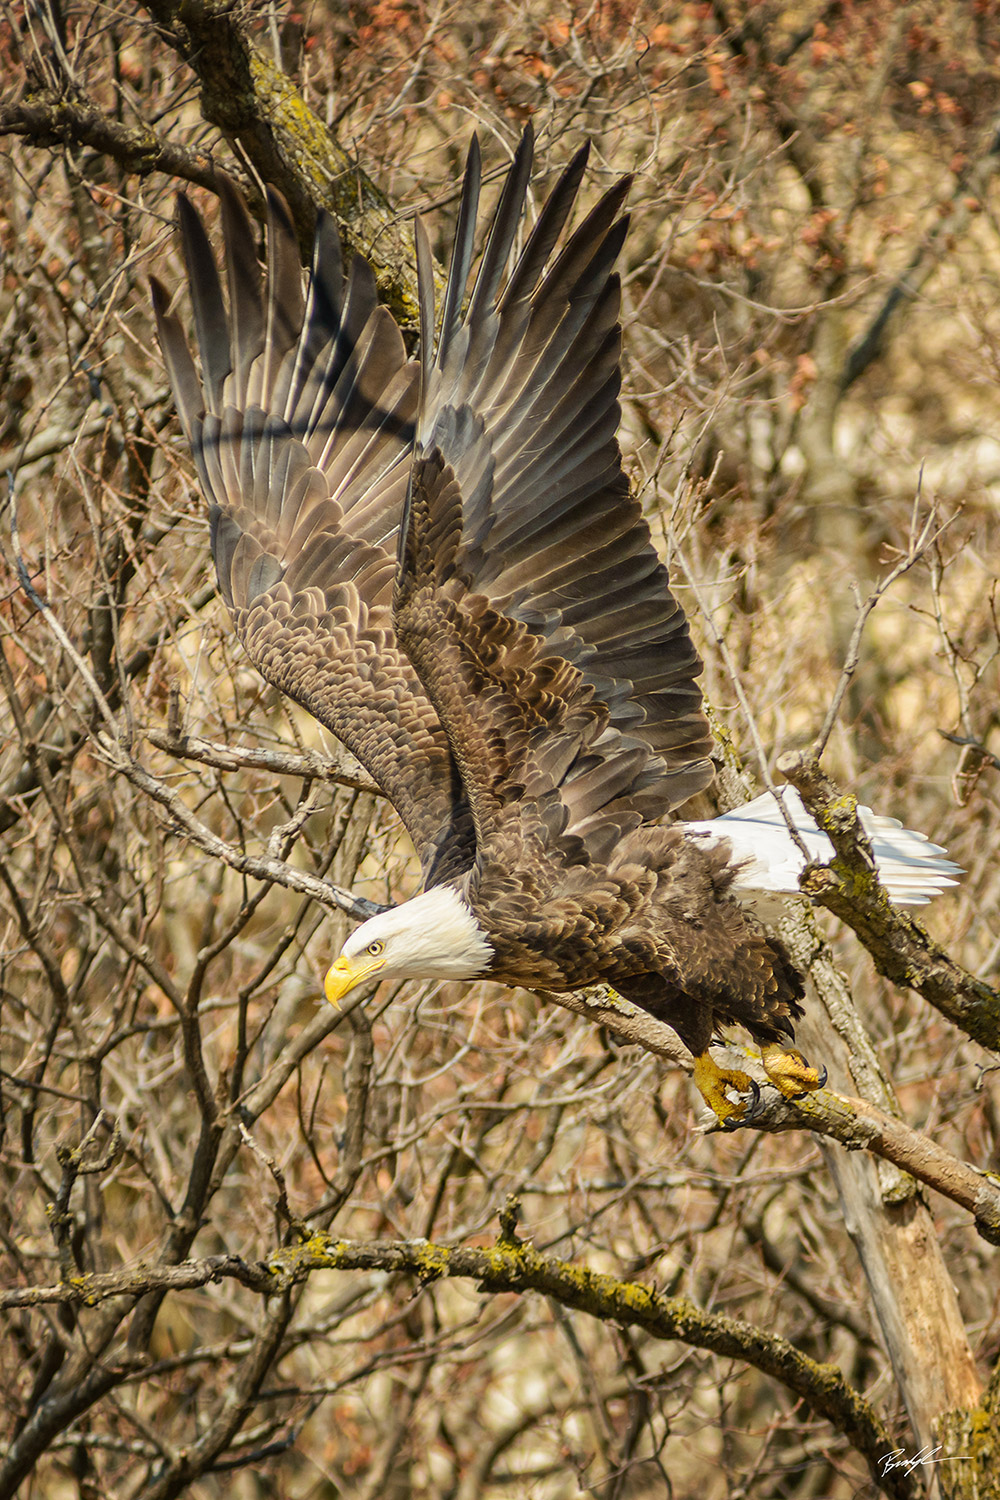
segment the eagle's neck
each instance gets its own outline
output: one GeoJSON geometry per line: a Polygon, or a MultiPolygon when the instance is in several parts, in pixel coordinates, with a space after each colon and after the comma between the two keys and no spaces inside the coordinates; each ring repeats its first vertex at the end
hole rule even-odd
{"type": "Polygon", "coordinates": [[[401,927],[405,925],[410,945],[408,972],[410,977],[470,979],[483,976],[491,966],[495,951],[487,933],[468,903],[452,885],[441,885],[424,892],[395,909],[401,927]]]}

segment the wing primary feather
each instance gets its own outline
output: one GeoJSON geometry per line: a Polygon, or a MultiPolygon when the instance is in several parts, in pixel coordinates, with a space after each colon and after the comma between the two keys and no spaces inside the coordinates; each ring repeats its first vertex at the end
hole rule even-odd
{"type": "Polygon", "coordinates": [[[298,243],[290,213],[283,197],[270,187],[267,192],[267,253],[269,270],[265,333],[262,354],[247,391],[247,399],[268,408],[282,360],[296,342],[303,326],[304,306],[298,243]]]}
{"type": "MultiPolygon", "coordinates": [[[[356,256],[345,281],[335,230],[327,218],[317,220],[307,298],[303,298],[297,241],[288,208],[273,190],[268,192],[266,283],[251,259],[251,234],[237,204],[224,209],[230,308],[205,233],[192,207],[179,208],[202,366],[201,381],[164,288],[156,286],[154,302],[172,382],[210,505],[210,526],[220,588],[245,648],[265,677],[327,725],[359,757],[394,802],[414,841],[428,882],[454,878],[470,867],[476,850],[474,825],[447,737],[394,633],[390,606],[399,516],[413,452],[418,383],[396,322],[379,304],[371,266],[356,256]]],[[[453,298],[464,294],[461,254],[453,298]]]]}
{"type": "Polygon", "coordinates": [[[587,296],[587,280],[601,284],[607,280],[612,265],[621,252],[629,224],[628,217],[617,218],[632,183],[632,177],[624,177],[605,194],[574,232],[546,275],[545,288],[567,285],[569,297],[587,296]]]}
{"type": "Polygon", "coordinates": [[[232,387],[228,395],[236,404],[243,404],[246,396],[246,386],[250,365],[262,346],[264,329],[261,270],[256,251],[256,231],[243,199],[229,178],[223,175],[220,180],[223,231],[227,250],[225,259],[230,305],[230,335],[232,370],[232,387]]]}
{"type": "Polygon", "coordinates": [[[437,365],[443,365],[447,358],[449,348],[460,325],[460,314],[473,256],[476,223],[481,186],[481,155],[477,136],[473,135],[468,154],[461,201],[443,307],[441,329],[436,359],[437,365]]]}
{"type": "MultiPolygon", "coordinates": [[[[553,734],[564,733],[541,667],[561,659],[580,676],[573,715],[595,713],[587,737],[607,721],[608,739],[589,742],[613,771],[593,780],[597,804],[584,822],[595,851],[605,846],[605,817],[645,820],[663,813],[711,780],[710,735],[696,681],[702,667],[639,508],[631,501],[618,445],[620,366],[619,279],[614,269],[628,226],[622,211],[631,179],[620,179],[568,233],[588,157],[587,145],[577,152],[556,183],[518,255],[514,247],[530,174],[531,138],[520,143],[491,222],[464,316],[458,323],[460,249],[453,255],[447,314],[434,363],[425,361],[418,430],[420,439],[395,603],[407,616],[402,639],[421,654],[415,665],[453,743],[476,734],[467,700],[449,698],[446,641],[451,632],[456,662],[467,659],[468,687],[496,705],[492,745],[513,768],[482,784],[476,756],[460,761],[472,804],[493,785],[523,779],[521,728],[537,709],[553,734]],[[477,594],[499,609],[504,631],[516,620],[530,632],[510,655],[493,641],[465,649],[459,638],[483,628],[477,594]],[[440,611],[437,640],[418,643],[419,610],[440,611]],[[536,706],[524,665],[531,651],[540,652],[536,706]],[[455,558],[446,568],[426,556],[448,538],[455,558]],[[594,557],[600,558],[600,587],[593,588],[594,557]],[[450,521],[458,495],[461,531],[450,521]],[[639,749],[623,760],[625,736],[639,749]],[[472,666],[483,648],[491,665],[472,666]],[[413,589],[424,590],[424,604],[413,604],[413,589]]],[[[569,806],[581,768],[577,763],[559,783],[569,806]]],[[[426,269],[421,275],[428,297],[433,286],[426,269]]],[[[424,316],[424,350],[433,319],[424,316]]]]}
{"type": "Polygon", "coordinates": [[[302,333],[297,344],[295,358],[287,369],[287,383],[282,390],[281,381],[275,393],[275,408],[279,409],[298,437],[315,406],[315,397],[303,399],[305,391],[322,389],[322,376],[319,367],[320,352],[335,338],[340,324],[343,296],[343,267],[339,235],[328,214],[322,210],[317,218],[309,283],[302,333]]]}
{"type": "Polygon", "coordinates": [[[428,237],[423,221],[418,216],[415,221],[415,245],[418,274],[418,303],[420,330],[420,357],[422,390],[427,391],[431,371],[434,346],[435,312],[434,277],[433,259],[428,237]]]}
{"type": "Polygon", "coordinates": [[[341,339],[347,347],[353,347],[361,337],[366,325],[378,305],[377,289],[373,272],[368,262],[359,255],[354,255],[349,269],[341,319],[341,339]]]}
{"type": "Polygon", "coordinates": [[[498,311],[530,294],[539,283],[550,255],[571,211],[579,190],[591,148],[588,141],[574,156],[563,172],[541,211],[527,242],[515,266],[498,307],[498,311]]]}
{"type": "Polygon", "coordinates": [[[502,276],[508,261],[523,211],[533,160],[534,132],[530,121],[524,131],[516,151],[493,219],[467,311],[466,320],[471,327],[491,312],[496,302],[502,276]]]}
{"type": "Polygon", "coordinates": [[[150,277],[150,286],[159,339],[164,356],[180,419],[188,442],[193,445],[204,407],[204,395],[180,320],[169,311],[169,293],[157,277],[150,277]]]}
{"type": "Polygon", "coordinates": [[[177,199],[178,220],[183,253],[189,281],[196,336],[209,408],[217,410],[221,404],[224,381],[230,370],[231,360],[229,332],[218,269],[203,224],[187,197],[182,192],[177,199]]]}

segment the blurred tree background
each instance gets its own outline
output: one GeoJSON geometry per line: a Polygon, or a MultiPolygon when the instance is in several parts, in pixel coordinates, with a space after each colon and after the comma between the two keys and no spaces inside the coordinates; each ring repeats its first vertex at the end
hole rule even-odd
{"type": "Polygon", "coordinates": [[[1000,950],[997,655],[1000,67],[1000,4],[737,3],[384,0],[344,4],[35,1],[2,6],[0,378],[2,760],[0,764],[0,1389],[4,1435],[0,1497],[464,1500],[747,1496],[757,1500],[1000,1493],[998,1196],[1000,997],[991,989],[1000,950]],[[413,329],[412,215],[422,213],[443,259],[452,231],[464,152],[475,129],[495,184],[528,118],[538,137],[535,202],[584,138],[593,142],[586,194],[634,172],[624,279],[626,461],[695,627],[728,769],[721,795],[740,797],[732,746],[756,778],[814,742],[839,691],[823,765],[842,785],[946,845],[968,874],[925,923],[956,967],[953,1005],[944,957],[909,929],[799,922],[795,951],[814,968],[807,1050],[830,1063],[832,1084],[880,1122],[869,1153],[845,1153],[843,1119],[772,1108],[755,1128],[706,1135],[671,1041],[591,1006],[589,1016],[485,985],[384,988],[338,1015],[319,1002],[321,974],[347,929],[335,890],[382,903],[414,893],[416,869],[393,813],[316,725],[266,687],[240,653],[213,583],[205,517],[153,334],[146,275],[181,284],[172,199],[183,185],[212,216],[217,171],[286,192],[307,243],[315,204],[335,211],[347,244],[371,257],[389,305],[413,329]],[[858,611],[895,574],[857,633],[858,611]],[[950,1463],[916,1463],[925,1443],[950,1463]]]}

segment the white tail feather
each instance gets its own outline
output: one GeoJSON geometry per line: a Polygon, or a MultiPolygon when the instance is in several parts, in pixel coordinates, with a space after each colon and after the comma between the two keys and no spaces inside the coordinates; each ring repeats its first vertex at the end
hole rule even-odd
{"type": "MultiPolygon", "coordinates": [[[[791,837],[776,796],[769,792],[719,818],[681,824],[686,835],[716,843],[724,839],[732,845],[734,862],[742,862],[733,888],[749,891],[799,893],[799,877],[806,862],[791,837]]],[[[879,877],[891,900],[901,906],[925,904],[948,887],[955,886],[962,869],[946,856],[946,851],[919,832],[907,829],[897,820],[874,813],[870,808],[859,806],[857,811],[862,826],[872,845],[879,877]]],[[[778,792],[786,810],[808,850],[811,860],[826,864],[835,854],[830,840],[817,826],[794,789],[787,785],[778,792]]]]}

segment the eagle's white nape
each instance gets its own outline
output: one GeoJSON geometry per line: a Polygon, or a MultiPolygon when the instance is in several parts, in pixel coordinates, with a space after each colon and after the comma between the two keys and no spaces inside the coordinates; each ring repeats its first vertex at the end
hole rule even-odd
{"type": "Polygon", "coordinates": [[[360,957],[374,942],[384,944],[379,972],[382,976],[415,979],[470,979],[481,976],[489,966],[494,950],[469,907],[452,888],[440,885],[364,922],[350,936],[343,946],[342,956],[348,960],[360,957]]]}

